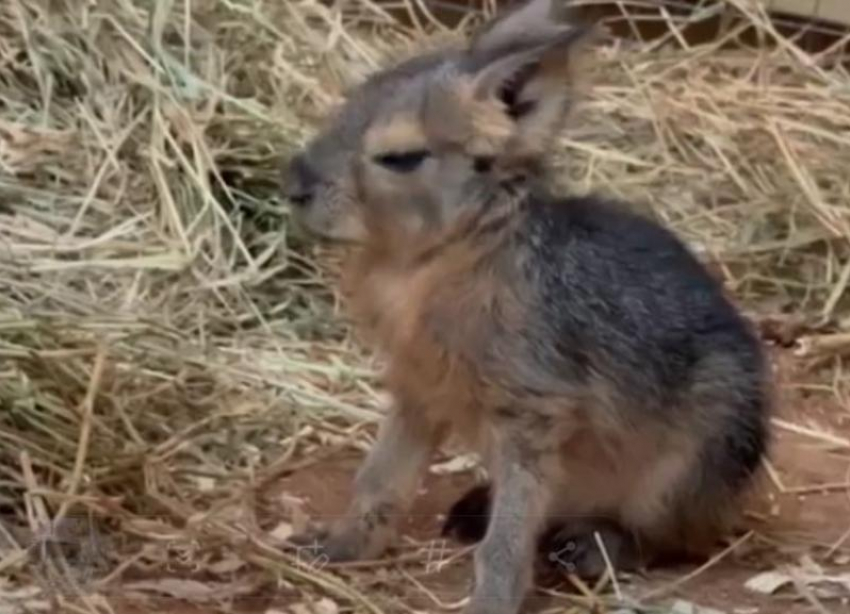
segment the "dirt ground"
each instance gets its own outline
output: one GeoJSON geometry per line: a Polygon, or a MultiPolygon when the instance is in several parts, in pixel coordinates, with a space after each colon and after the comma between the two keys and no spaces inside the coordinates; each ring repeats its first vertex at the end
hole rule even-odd
{"type": "MultiPolygon", "coordinates": [[[[780,614],[850,612],[849,596],[824,595],[812,589],[782,589],[771,595],[759,594],[743,586],[752,576],[789,564],[799,564],[802,556],[809,556],[831,574],[849,574],[850,564],[850,447],[826,443],[820,436],[790,432],[800,427],[850,441],[850,408],[842,406],[832,395],[813,393],[790,350],[776,353],[779,425],[775,430],[775,444],[771,464],[774,474],[749,501],[745,527],[753,535],[688,580],[699,564],[652,570],[644,576],[620,579],[620,588],[626,596],[639,597],[657,589],[665,592],[650,602],[667,605],[678,599],[732,614],[780,614]]],[[[406,541],[393,558],[381,563],[338,567],[332,572],[374,599],[387,612],[458,611],[472,583],[470,549],[438,539],[444,512],[475,480],[471,470],[461,470],[453,473],[427,476],[404,530],[406,541]]],[[[303,502],[303,511],[313,519],[342,513],[350,496],[351,479],[362,457],[362,451],[342,450],[278,481],[263,497],[272,517],[283,499],[303,502]]],[[[232,603],[233,611],[259,613],[324,611],[320,609],[292,609],[292,604],[303,600],[305,596],[267,588],[232,603]]],[[[529,599],[528,611],[539,612],[560,606],[575,605],[576,589],[565,579],[554,584],[550,581],[529,599]]],[[[112,603],[118,612],[129,614],[154,611],[166,614],[193,614],[208,611],[200,607],[168,600],[148,601],[142,606],[126,598],[112,603]]]]}

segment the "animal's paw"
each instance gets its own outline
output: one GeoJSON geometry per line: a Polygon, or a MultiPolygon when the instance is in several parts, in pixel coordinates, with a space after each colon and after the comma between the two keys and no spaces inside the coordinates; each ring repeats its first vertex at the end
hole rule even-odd
{"type": "Polygon", "coordinates": [[[329,563],[349,562],[377,558],[381,555],[389,544],[392,534],[385,528],[377,528],[361,521],[361,518],[344,521],[335,526],[329,527],[321,525],[315,525],[303,533],[289,537],[288,544],[300,561],[313,566],[319,566],[329,563]]]}
{"type": "Polygon", "coordinates": [[[561,572],[572,574],[584,579],[594,579],[603,575],[610,565],[615,572],[636,571],[641,565],[640,551],[637,543],[633,536],[620,529],[607,524],[581,523],[580,526],[566,526],[550,532],[540,543],[542,556],[546,565],[561,572]]]}
{"type": "Polygon", "coordinates": [[[498,604],[479,602],[473,599],[464,609],[462,614],[513,614],[504,608],[500,608],[498,604]]]}
{"type": "Polygon", "coordinates": [[[514,610],[503,600],[490,599],[486,599],[479,595],[472,598],[468,605],[463,609],[463,614],[516,614],[514,610]]]}

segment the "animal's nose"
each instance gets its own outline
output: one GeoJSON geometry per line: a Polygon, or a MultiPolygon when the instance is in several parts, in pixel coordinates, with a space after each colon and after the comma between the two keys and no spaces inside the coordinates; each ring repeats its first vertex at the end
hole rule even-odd
{"type": "Polygon", "coordinates": [[[283,183],[283,194],[292,204],[298,207],[305,207],[310,204],[315,194],[320,178],[318,174],[303,154],[298,154],[291,159],[287,166],[283,183]]]}

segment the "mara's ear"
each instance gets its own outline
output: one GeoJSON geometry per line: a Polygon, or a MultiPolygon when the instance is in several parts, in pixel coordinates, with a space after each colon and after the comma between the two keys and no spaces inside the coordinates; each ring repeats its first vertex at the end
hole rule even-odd
{"type": "Polygon", "coordinates": [[[573,19],[575,12],[568,4],[569,0],[530,0],[504,12],[482,27],[473,37],[470,47],[473,52],[515,45],[522,40],[529,41],[542,38],[552,34],[563,27],[564,23],[573,19]]]}
{"type": "Polygon", "coordinates": [[[462,62],[462,71],[479,109],[484,105],[490,108],[490,112],[501,111],[514,125],[512,147],[524,153],[533,153],[541,150],[559,130],[569,110],[575,94],[575,59],[594,30],[587,27],[558,20],[553,13],[556,0],[533,0],[491,24],[473,40],[462,62]]]}

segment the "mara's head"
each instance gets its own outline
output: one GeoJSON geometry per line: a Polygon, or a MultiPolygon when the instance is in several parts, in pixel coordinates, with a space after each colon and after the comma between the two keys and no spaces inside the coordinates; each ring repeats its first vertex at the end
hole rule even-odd
{"type": "Polygon", "coordinates": [[[284,172],[284,190],[298,218],[313,234],[336,240],[362,241],[372,223],[412,232],[442,229],[464,216],[471,215],[542,171],[553,137],[559,133],[573,101],[572,55],[587,31],[557,17],[557,0],[533,0],[488,24],[464,47],[420,57],[379,73],[354,90],[335,118],[304,150],[293,157],[284,172]]]}

